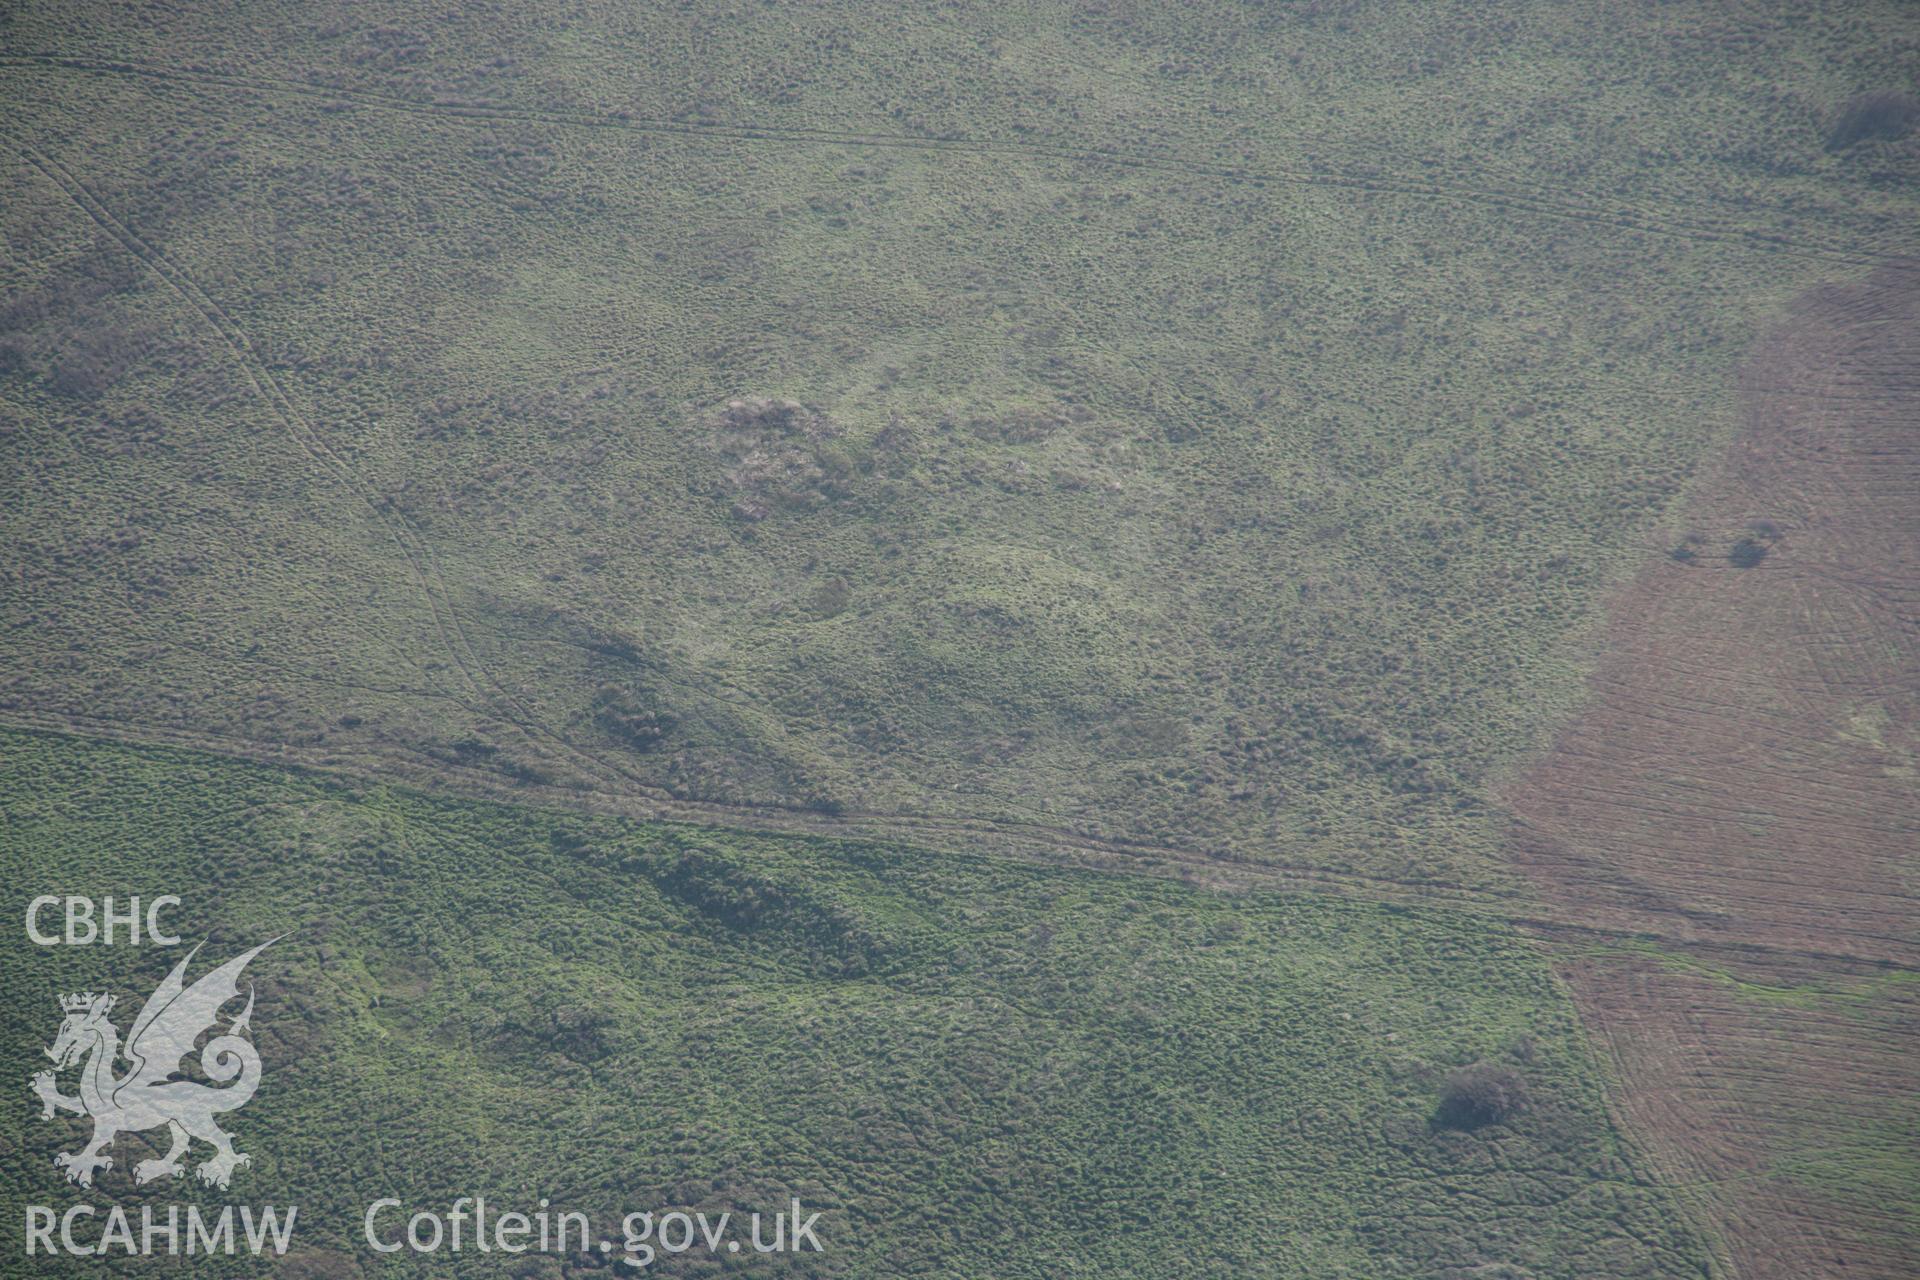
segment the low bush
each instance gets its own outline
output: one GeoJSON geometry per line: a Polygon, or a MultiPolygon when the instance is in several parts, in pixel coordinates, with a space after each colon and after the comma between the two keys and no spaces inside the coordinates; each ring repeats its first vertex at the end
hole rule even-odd
{"type": "Polygon", "coordinates": [[[1512,1067],[1481,1061],[1451,1073],[1445,1083],[1436,1119],[1442,1127],[1472,1129],[1505,1121],[1526,1104],[1525,1080],[1512,1067]]]}

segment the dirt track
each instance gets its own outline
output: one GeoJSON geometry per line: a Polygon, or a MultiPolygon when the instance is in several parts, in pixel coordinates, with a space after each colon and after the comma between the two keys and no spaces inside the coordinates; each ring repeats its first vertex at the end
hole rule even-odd
{"type": "Polygon", "coordinates": [[[1747,420],[1729,455],[1702,480],[1691,502],[1692,558],[1656,557],[1613,603],[1591,703],[1511,791],[1514,854],[1553,913],[1603,930],[1665,936],[1665,959],[1560,940],[1561,970],[1621,1072],[1623,1118],[1720,1233],[1724,1258],[1738,1277],[1911,1277],[1920,1267],[1920,1237],[1906,1205],[1877,1202],[1865,1165],[1911,1161],[1911,1101],[1920,1082],[1920,1001],[1909,982],[1875,980],[1863,965],[1803,958],[1812,952],[1911,967],[1919,953],[1914,899],[1920,882],[1920,300],[1920,269],[1907,264],[1807,294],[1756,351],[1741,384],[1747,420]],[[1747,568],[1730,555],[1745,538],[1747,568]],[[1796,950],[1796,961],[1755,948],[1796,950]]]}

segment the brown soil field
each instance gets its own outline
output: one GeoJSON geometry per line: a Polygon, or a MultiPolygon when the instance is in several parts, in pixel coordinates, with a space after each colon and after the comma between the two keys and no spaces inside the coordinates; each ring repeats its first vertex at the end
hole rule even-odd
{"type": "Polygon", "coordinates": [[[1883,1171],[1914,1157],[1914,1053],[1920,1034],[1920,993],[1911,982],[1892,985],[1822,962],[1715,956],[1723,968],[1694,971],[1654,957],[1567,955],[1557,966],[1620,1082],[1615,1122],[1639,1140],[1660,1180],[1674,1189],[1719,1247],[1722,1274],[1740,1278],[1912,1277],[1919,1257],[1911,1196],[1883,1171]]]}
{"type": "Polygon", "coordinates": [[[1896,1189],[1910,1183],[1920,1136],[1914,1102],[1920,1083],[1920,960],[1915,909],[1920,867],[1920,698],[1920,267],[1905,263],[1805,294],[1756,350],[1742,378],[1745,423],[1727,455],[1699,480],[1671,554],[1655,554],[1612,603],[1588,705],[1509,790],[1514,854],[1553,914],[1583,932],[1548,930],[1566,980],[1620,1071],[1622,1116],[1718,1235],[1726,1269],[1741,1277],[1888,1277],[1920,1275],[1920,1225],[1896,1189]],[[1662,942],[1596,947],[1588,929],[1662,942]]]}

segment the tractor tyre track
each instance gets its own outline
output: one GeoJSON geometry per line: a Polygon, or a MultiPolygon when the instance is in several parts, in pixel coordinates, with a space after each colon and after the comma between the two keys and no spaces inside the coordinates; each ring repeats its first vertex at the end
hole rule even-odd
{"type": "Polygon", "coordinates": [[[390,503],[367,492],[351,468],[308,422],[255,351],[241,326],[180,267],[126,226],[71,172],[12,131],[0,133],[14,148],[129,254],[148,268],[213,330],[234,359],[256,395],[266,403],[311,460],[342,484],[374,517],[406,561],[418,594],[426,602],[442,645],[469,693],[483,702],[503,704],[512,711],[502,717],[530,742],[546,738],[590,773],[632,780],[632,775],[580,749],[542,724],[488,672],[476,653],[447,591],[434,550],[390,503]]]}
{"type": "Polygon", "coordinates": [[[16,707],[0,709],[0,725],[24,731],[192,750],[364,782],[395,781],[429,792],[505,804],[546,806],[640,820],[759,833],[905,845],[933,852],[965,854],[1110,873],[1181,879],[1232,892],[1325,892],[1389,905],[1461,911],[1503,921],[1550,945],[1581,951],[1650,945],[1708,953],[1730,963],[1749,960],[1788,962],[1869,975],[1916,974],[1920,969],[1857,953],[1800,949],[1751,940],[1705,943],[1655,927],[1631,930],[1572,921],[1545,910],[1525,891],[1364,875],[1303,863],[1228,861],[1208,851],[1091,835],[1060,827],[990,819],[853,811],[831,814],[796,806],[731,804],[680,798],[648,788],[600,792],[587,787],[508,781],[490,769],[453,764],[440,756],[392,744],[376,747],[306,747],[215,732],[135,724],[72,713],[38,712],[16,707]]]}

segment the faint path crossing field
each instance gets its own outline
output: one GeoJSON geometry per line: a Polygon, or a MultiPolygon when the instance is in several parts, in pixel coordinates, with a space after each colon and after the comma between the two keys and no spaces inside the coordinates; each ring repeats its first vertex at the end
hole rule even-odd
{"type": "MultiPolygon", "coordinates": [[[[1797,238],[1724,220],[1672,213],[1656,216],[1625,203],[1607,204],[1588,194],[1586,203],[1566,198],[1560,191],[1515,179],[1510,187],[1383,178],[1370,173],[1234,165],[1112,149],[1040,142],[641,119],[625,115],[545,111],[511,106],[428,101],[365,90],[343,90],[296,79],[240,75],[50,55],[0,55],[0,67],[106,75],[262,93],[292,94],[320,101],[476,123],[514,121],[558,127],[591,128],[726,142],[772,142],[900,149],[1073,161],[1243,182],[1322,187],[1361,193],[1476,204],[1501,210],[1674,238],[1721,244],[1853,266],[1873,265],[1899,256],[1899,251],[1863,251],[1853,244],[1797,238]]],[[[1355,143],[1311,137],[1301,144],[1355,149],[1355,143]]],[[[1399,154],[1401,163],[1443,164],[1399,154]]]]}

